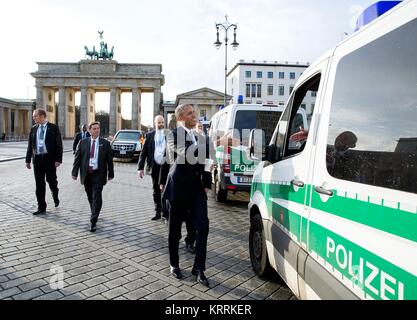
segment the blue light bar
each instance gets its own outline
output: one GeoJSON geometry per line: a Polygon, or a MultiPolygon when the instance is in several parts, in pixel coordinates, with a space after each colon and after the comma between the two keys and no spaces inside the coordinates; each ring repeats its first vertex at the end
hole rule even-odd
{"type": "Polygon", "coordinates": [[[383,14],[390,10],[397,5],[403,1],[379,1],[364,10],[364,12],[358,17],[356,25],[355,32],[364,26],[368,24],[383,14]]]}

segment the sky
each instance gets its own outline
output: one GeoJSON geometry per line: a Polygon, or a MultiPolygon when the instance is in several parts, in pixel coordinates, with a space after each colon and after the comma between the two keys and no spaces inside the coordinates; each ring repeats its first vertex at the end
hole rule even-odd
{"type": "MultiPolygon", "coordinates": [[[[237,24],[237,41],[240,45],[236,51],[231,50],[229,40],[227,65],[229,70],[240,60],[311,62],[340,42],[345,33],[352,34],[357,16],[375,0],[231,0],[177,0],[173,1],[151,0],[122,0],[114,1],[100,0],[16,0],[1,2],[0,37],[0,60],[1,66],[0,97],[14,99],[36,99],[35,80],[28,74],[37,70],[37,62],[78,62],[85,58],[84,46],[100,48],[98,31],[104,31],[104,40],[110,48],[114,45],[114,59],[119,63],[161,63],[166,84],[162,88],[164,99],[174,101],[178,94],[205,87],[224,92],[225,45],[218,50],[212,45],[216,38],[215,23],[224,23],[226,13],[230,22],[237,24]]],[[[152,124],[152,94],[144,94],[142,98],[143,124],[152,124]]],[[[109,110],[109,94],[98,94],[96,98],[96,109],[109,110]]],[[[125,118],[130,118],[130,94],[122,94],[122,113],[125,118]]],[[[224,42],[224,32],[220,30],[220,41],[224,42]]]]}

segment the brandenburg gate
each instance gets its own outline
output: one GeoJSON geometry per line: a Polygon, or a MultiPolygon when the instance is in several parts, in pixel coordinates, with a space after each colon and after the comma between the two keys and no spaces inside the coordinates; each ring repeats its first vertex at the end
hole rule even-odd
{"type": "Polygon", "coordinates": [[[113,60],[100,60],[82,60],[77,63],[65,63],[37,62],[38,70],[30,74],[36,79],[37,97],[36,95],[36,107],[44,108],[47,112],[48,120],[54,123],[57,122],[63,136],[67,138],[73,137],[75,133],[75,93],[81,91],[80,114],[80,124],[87,124],[95,119],[95,92],[110,92],[109,134],[114,135],[121,127],[121,93],[132,92],[131,110],[132,114],[132,129],[141,129],[141,93],[148,92],[153,92],[154,96],[153,112],[154,116],[160,113],[161,95],[161,88],[164,84],[164,77],[161,64],[120,64],[113,60]],[[59,92],[57,104],[55,100],[55,92],[59,92]]]}

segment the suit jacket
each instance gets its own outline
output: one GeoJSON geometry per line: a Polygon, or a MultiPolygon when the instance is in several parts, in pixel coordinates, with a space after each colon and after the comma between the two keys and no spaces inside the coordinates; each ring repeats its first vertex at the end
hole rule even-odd
{"type": "MultiPolygon", "coordinates": [[[[154,130],[146,135],[146,137],[140,156],[138,163],[138,170],[144,170],[145,166],[145,161],[146,163],[146,167],[147,171],[151,171],[155,163],[154,159],[155,145],[155,138],[156,130],[154,130]]],[[[164,130],[165,137],[169,134],[170,130],[164,130]]]]}
{"type": "MultiPolygon", "coordinates": [[[[73,146],[73,150],[75,154],[76,149],[78,144],[81,139],[82,135],[82,132],[78,132],[80,133],[77,133],[74,139],[73,146]]],[[[90,137],[90,134],[87,130],[86,133],[85,138],[90,137]]]]}
{"type": "Polygon", "coordinates": [[[198,192],[205,193],[204,188],[211,188],[212,178],[210,172],[204,171],[204,159],[209,158],[210,152],[209,139],[203,136],[195,134],[197,145],[194,145],[190,136],[183,127],[179,127],[172,130],[171,134],[167,138],[167,145],[166,156],[167,160],[163,165],[161,169],[160,184],[164,184],[165,188],[163,198],[172,201],[186,201],[198,192]]]}
{"type": "MultiPolygon", "coordinates": [[[[45,144],[48,154],[50,160],[57,162],[62,163],[63,151],[63,145],[61,136],[60,131],[58,126],[52,123],[48,122],[47,124],[45,138],[45,144]]],[[[39,125],[35,124],[31,129],[28,141],[28,144],[26,156],[26,163],[33,161],[36,154],[37,144],[37,132],[39,125]]]]}
{"type": "MultiPolygon", "coordinates": [[[[107,181],[107,178],[114,178],[113,155],[110,143],[105,139],[99,137],[99,143],[98,167],[101,183],[104,187],[107,181]]],[[[77,177],[78,175],[78,171],[80,171],[80,178],[81,184],[84,184],[88,171],[90,155],[91,137],[80,140],[75,154],[72,172],[72,176],[77,177]]]]}

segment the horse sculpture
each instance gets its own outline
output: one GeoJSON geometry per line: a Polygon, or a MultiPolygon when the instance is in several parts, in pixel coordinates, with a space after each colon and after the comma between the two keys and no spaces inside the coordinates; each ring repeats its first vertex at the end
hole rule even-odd
{"type": "Polygon", "coordinates": [[[93,50],[91,51],[89,50],[87,46],[84,46],[86,52],[85,55],[90,57],[90,59],[94,59],[96,56],[98,59],[98,54],[95,49],[95,46],[93,46],[93,50]]]}

